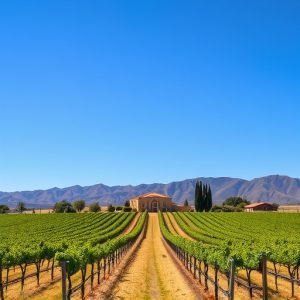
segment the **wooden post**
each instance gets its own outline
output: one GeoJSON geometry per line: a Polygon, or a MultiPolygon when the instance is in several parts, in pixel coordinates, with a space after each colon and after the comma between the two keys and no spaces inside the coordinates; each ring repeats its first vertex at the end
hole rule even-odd
{"type": "Polygon", "coordinates": [[[215,299],[218,299],[218,269],[219,269],[217,264],[215,262],[214,271],[215,274],[214,278],[215,294],[215,299]]]}
{"type": "Polygon", "coordinates": [[[235,263],[234,259],[231,259],[230,273],[229,284],[228,299],[230,300],[234,300],[234,292],[235,276],[235,263]]]}
{"type": "Polygon", "coordinates": [[[265,256],[263,256],[262,259],[262,276],[263,292],[263,300],[267,300],[268,298],[268,294],[267,277],[267,260],[265,256]]]}
{"type": "Polygon", "coordinates": [[[66,300],[67,299],[66,292],[66,273],[67,275],[66,268],[66,262],[67,261],[63,260],[61,262],[62,279],[62,300],[66,300]]]}

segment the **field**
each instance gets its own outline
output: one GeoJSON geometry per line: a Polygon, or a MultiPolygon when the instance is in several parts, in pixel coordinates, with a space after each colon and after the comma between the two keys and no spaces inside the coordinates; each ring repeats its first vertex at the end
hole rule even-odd
{"type": "Polygon", "coordinates": [[[221,287],[226,290],[228,275],[231,265],[231,259],[233,259],[237,272],[237,284],[236,289],[241,298],[247,297],[243,291],[248,290],[249,296],[262,298],[262,268],[263,258],[267,262],[266,267],[267,283],[269,296],[277,299],[281,297],[285,299],[292,296],[300,296],[299,266],[300,262],[300,214],[259,213],[164,213],[159,216],[162,230],[165,237],[175,248],[183,251],[188,256],[183,259],[190,268],[194,268],[194,258],[198,264],[203,264],[201,271],[206,276],[210,275],[210,279],[214,277],[214,281],[221,283],[221,287]]]}
{"type": "Polygon", "coordinates": [[[280,213],[158,213],[103,213],[6,215],[0,216],[0,293],[0,299],[61,299],[63,290],[69,298],[80,299],[83,295],[88,299],[185,299],[214,298],[227,299],[230,291],[230,281],[232,277],[235,299],[262,299],[265,287],[270,299],[300,299],[299,267],[300,263],[300,215],[280,213]]]}
{"type": "MultiPolygon", "coordinates": [[[[122,255],[130,244],[140,232],[145,220],[145,214],[123,213],[88,213],[83,214],[17,215],[0,216],[0,236],[1,242],[0,249],[1,297],[5,299],[31,298],[40,292],[42,293],[53,284],[62,277],[59,263],[65,261],[68,281],[68,292],[72,293],[72,285],[79,282],[79,290],[84,293],[85,283],[86,278],[91,275],[92,282],[95,276],[100,281],[100,271],[109,272],[111,267],[122,255]],[[33,277],[36,282],[26,287],[25,283],[31,282],[33,277]],[[94,264],[97,264],[97,271],[94,270],[94,264]]],[[[58,293],[58,300],[62,294],[58,293]]],[[[59,292],[61,292],[61,287],[58,287],[59,292]]],[[[38,298],[44,297],[38,294],[38,298]]],[[[53,299],[53,295],[47,297],[53,299]]]]}

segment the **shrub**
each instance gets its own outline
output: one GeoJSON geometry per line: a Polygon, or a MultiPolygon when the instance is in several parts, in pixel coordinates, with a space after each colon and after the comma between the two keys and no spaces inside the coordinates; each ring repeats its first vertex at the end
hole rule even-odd
{"type": "Polygon", "coordinates": [[[243,210],[242,208],[238,207],[231,206],[227,205],[225,205],[222,207],[222,211],[225,212],[242,212],[243,210]]]}
{"type": "Polygon", "coordinates": [[[95,203],[91,203],[89,207],[89,211],[92,212],[100,212],[101,210],[101,208],[98,202],[93,202],[95,203]]]}
{"type": "Polygon", "coordinates": [[[61,200],[63,201],[56,202],[53,209],[55,213],[74,212],[71,210],[74,210],[76,212],[72,206],[71,203],[70,203],[65,200],[61,200]]]}
{"type": "Polygon", "coordinates": [[[9,211],[9,207],[6,205],[0,205],[0,214],[3,214],[8,212],[9,211]]]}
{"type": "Polygon", "coordinates": [[[117,206],[116,209],[116,211],[120,211],[124,208],[121,206],[117,206]]]}
{"type": "Polygon", "coordinates": [[[214,205],[211,209],[212,212],[222,212],[222,209],[223,207],[219,205],[214,205]]]}
{"type": "Polygon", "coordinates": [[[78,200],[74,202],[73,201],[73,205],[72,203],[74,209],[78,212],[81,212],[85,207],[85,201],[83,200],[78,200]]]}
{"type": "Polygon", "coordinates": [[[123,212],[131,212],[132,210],[132,208],[130,207],[124,207],[123,212]]]}
{"type": "Polygon", "coordinates": [[[66,206],[64,212],[65,213],[76,213],[76,210],[70,205],[71,206],[66,206]]]}
{"type": "Polygon", "coordinates": [[[244,206],[250,204],[250,202],[248,200],[241,197],[235,196],[237,197],[230,197],[226,199],[223,203],[223,206],[231,206],[238,207],[236,206],[242,207],[243,204],[244,206]]]}
{"type": "Polygon", "coordinates": [[[115,207],[110,204],[108,207],[108,212],[115,212],[115,207]]]}

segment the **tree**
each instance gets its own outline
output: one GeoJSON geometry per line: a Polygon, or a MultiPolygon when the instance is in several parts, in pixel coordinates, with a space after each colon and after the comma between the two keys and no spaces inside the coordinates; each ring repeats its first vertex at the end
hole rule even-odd
{"type": "Polygon", "coordinates": [[[16,209],[17,211],[21,213],[26,210],[26,207],[24,202],[20,201],[21,202],[18,202],[16,209]]]}
{"type": "Polygon", "coordinates": [[[212,193],[211,188],[208,184],[204,184],[200,181],[196,183],[195,192],[195,209],[197,212],[210,211],[212,207],[212,193]]]}
{"type": "Polygon", "coordinates": [[[211,188],[209,185],[207,196],[206,207],[206,211],[210,211],[212,207],[212,193],[211,188]]]}
{"type": "Polygon", "coordinates": [[[199,211],[201,212],[206,211],[206,204],[207,198],[206,200],[207,194],[207,185],[205,184],[204,183],[202,187],[202,183],[201,181],[202,190],[200,202],[200,209],[199,211]]]}
{"type": "Polygon", "coordinates": [[[93,202],[95,203],[91,203],[89,207],[89,211],[92,212],[100,212],[101,210],[101,208],[98,202],[93,202]]]}
{"type": "Polygon", "coordinates": [[[108,207],[108,212],[114,212],[115,211],[115,207],[110,204],[108,207]]]}
{"type": "Polygon", "coordinates": [[[250,204],[250,201],[242,197],[237,196],[233,196],[228,198],[223,202],[223,206],[228,206],[239,207],[241,208],[245,206],[246,205],[250,204]]]}
{"type": "Polygon", "coordinates": [[[78,200],[74,202],[72,203],[74,204],[72,204],[74,208],[77,212],[81,212],[85,207],[85,201],[83,200],[78,200]]]}
{"type": "Polygon", "coordinates": [[[199,187],[199,183],[197,180],[195,188],[195,201],[194,199],[195,209],[197,213],[199,210],[199,195],[200,191],[199,187]]]}
{"type": "Polygon", "coordinates": [[[123,212],[131,212],[132,211],[132,207],[124,207],[123,210],[123,212]]]}
{"type": "Polygon", "coordinates": [[[188,201],[189,200],[185,199],[184,204],[185,207],[188,207],[189,205],[188,201]]]}
{"type": "Polygon", "coordinates": [[[9,207],[6,205],[0,205],[0,214],[3,214],[8,212],[9,211],[9,207]]]}
{"type": "Polygon", "coordinates": [[[68,206],[66,206],[64,210],[64,213],[76,213],[76,211],[72,205],[68,206]]]}
{"type": "Polygon", "coordinates": [[[126,207],[130,207],[130,204],[129,200],[127,200],[124,205],[126,207]]]}
{"type": "Polygon", "coordinates": [[[53,209],[55,213],[64,213],[66,210],[66,212],[71,211],[72,208],[74,210],[71,204],[72,203],[70,203],[65,200],[61,200],[63,201],[56,202],[53,209]],[[71,209],[70,209],[67,207],[71,207],[71,209]]]}

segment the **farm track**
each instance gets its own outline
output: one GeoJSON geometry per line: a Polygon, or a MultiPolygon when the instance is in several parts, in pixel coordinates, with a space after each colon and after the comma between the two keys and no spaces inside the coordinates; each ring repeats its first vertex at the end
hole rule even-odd
{"type": "Polygon", "coordinates": [[[146,237],[137,251],[136,255],[132,262],[124,272],[120,279],[112,291],[110,297],[105,299],[180,299],[201,299],[194,289],[189,284],[185,276],[183,275],[170,256],[163,242],[159,227],[158,216],[156,213],[150,213],[147,230],[146,237]]]}
{"type": "Polygon", "coordinates": [[[124,228],[126,229],[122,232],[121,236],[129,233],[133,230],[137,223],[141,215],[141,213],[136,213],[136,214],[131,222],[127,228],[124,228]]]}

